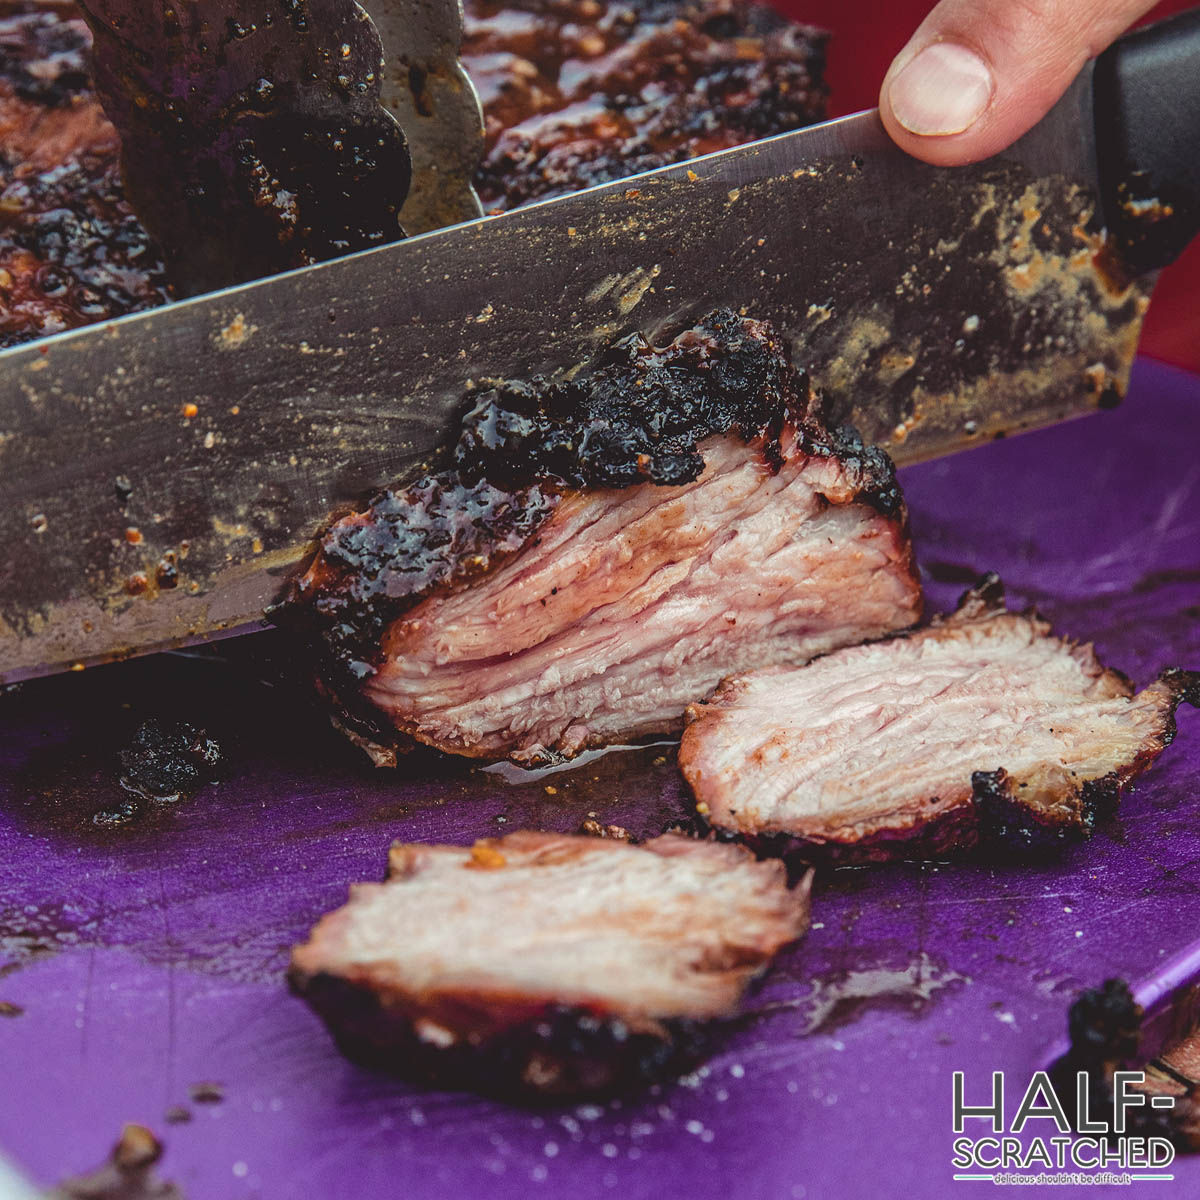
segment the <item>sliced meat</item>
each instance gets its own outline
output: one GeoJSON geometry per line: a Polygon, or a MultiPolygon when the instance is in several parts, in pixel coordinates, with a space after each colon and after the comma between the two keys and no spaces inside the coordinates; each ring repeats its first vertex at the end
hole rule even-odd
{"type": "Polygon", "coordinates": [[[485,113],[486,149],[476,182],[485,207],[493,211],[600,183],[814,123],[826,117],[827,90],[823,81],[826,33],[782,18],[769,5],[741,0],[520,0],[516,3],[467,0],[463,61],[479,92],[485,113]]]}
{"type": "Polygon", "coordinates": [[[89,41],[85,23],[50,11],[0,16],[0,347],[156,305],[168,298],[162,257],[125,202],[117,162],[117,138],[90,89],[86,58],[89,41]]]}
{"type": "Polygon", "coordinates": [[[698,1024],[734,1014],[745,987],[778,950],[804,933],[808,920],[808,881],[789,891],[781,863],[759,862],[741,847],[669,834],[637,846],[620,840],[520,831],[464,847],[395,844],[391,849],[387,882],[353,886],[348,905],[323,918],[292,956],[291,984],[326,1021],[344,1052],[366,1065],[502,1093],[574,1094],[608,1092],[637,1085],[687,1062],[697,1050],[698,1024]]]}
{"type": "Polygon", "coordinates": [[[917,842],[937,852],[990,840],[1026,846],[1087,834],[1098,816],[1114,807],[1119,790],[1149,766],[1174,735],[1174,711],[1181,699],[1200,700],[1198,675],[1172,670],[1136,696],[1127,678],[1103,666],[1092,649],[1055,636],[1035,613],[1007,613],[998,580],[992,577],[965,597],[957,613],[917,632],[833,653],[802,668],[769,668],[725,681],[710,701],[690,707],[679,761],[704,817],[716,827],[746,836],[776,835],[836,847],[855,847],[871,856],[911,852],[917,842]]]}
{"type": "Polygon", "coordinates": [[[769,325],[721,311],[659,351],[635,336],[608,350],[592,371],[567,383],[506,386],[483,396],[466,420],[452,468],[405,488],[393,488],[328,530],[314,563],[298,586],[292,620],[317,632],[327,689],[337,697],[356,736],[386,748],[401,735],[454,753],[527,762],[576,753],[587,747],[679,729],[686,704],[710,691],[722,676],[763,664],[793,663],[909,625],[921,609],[904,508],[890,462],[848,430],[828,431],[816,420],[807,379],[793,370],[769,325]]]}

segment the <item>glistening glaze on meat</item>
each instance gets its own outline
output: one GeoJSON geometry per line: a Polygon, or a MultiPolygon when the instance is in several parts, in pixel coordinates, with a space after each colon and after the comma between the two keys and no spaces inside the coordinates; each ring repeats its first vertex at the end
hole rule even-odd
{"type": "Polygon", "coordinates": [[[161,254],[126,204],[117,166],[117,137],[91,92],[86,60],[89,38],[84,22],[51,12],[28,12],[0,16],[0,347],[156,305],[168,298],[161,254]]]}
{"type": "Polygon", "coordinates": [[[1036,614],[1008,613],[997,580],[967,594],[957,613],[914,633],[833,653],[802,668],[769,668],[726,680],[709,702],[690,708],[679,761],[704,816],[714,826],[750,838],[792,839],[878,858],[922,849],[940,852],[986,843],[1013,851],[1086,835],[1098,817],[1114,809],[1119,790],[1148,767],[1175,735],[1174,711],[1180,700],[1200,701],[1200,676],[1171,670],[1137,695],[1126,677],[1101,665],[1092,648],[1056,637],[1036,614]]]}
{"type": "Polygon", "coordinates": [[[292,956],[291,983],[328,1023],[344,1052],[366,1065],[507,1094],[596,1094],[635,1086],[682,1065],[694,1054],[701,1025],[733,1014],[748,983],[783,946],[802,935],[808,924],[808,881],[789,891],[781,863],[757,861],[743,848],[669,834],[636,846],[620,840],[522,831],[468,847],[393,845],[387,883],[355,885],[348,905],[325,917],[292,956]]]}
{"type": "Polygon", "coordinates": [[[921,609],[904,508],[889,460],[848,430],[828,431],[817,421],[807,378],[793,369],[769,325],[719,311],[660,350],[636,336],[622,340],[571,382],[508,385],[481,396],[466,418],[451,468],[407,487],[390,489],[327,531],[315,561],[298,586],[290,620],[313,631],[322,650],[324,679],[360,735],[384,748],[400,734],[459,754],[526,761],[576,753],[584,747],[678,729],[686,704],[711,690],[722,676],[763,664],[795,662],[912,624],[921,609]]]}
{"type": "Polygon", "coordinates": [[[826,118],[827,90],[823,80],[826,33],[782,18],[768,4],[735,0],[521,0],[515,3],[467,0],[463,61],[482,99],[487,148],[475,182],[486,208],[496,210],[567,192],[808,125],[826,118]]]}

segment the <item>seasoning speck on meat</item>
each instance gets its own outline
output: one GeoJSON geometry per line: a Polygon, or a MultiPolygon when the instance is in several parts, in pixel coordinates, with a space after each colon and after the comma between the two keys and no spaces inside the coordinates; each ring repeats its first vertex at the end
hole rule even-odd
{"type": "Polygon", "coordinates": [[[354,885],[348,905],[324,917],[292,956],[291,983],[326,1021],[343,1051],[364,1065],[429,1079],[442,1086],[476,1088],[515,1097],[601,1094],[636,1087],[688,1064],[700,1048],[704,1023],[733,1015],[747,985],[782,947],[802,935],[808,924],[808,880],[789,890],[782,863],[757,861],[742,847],[669,834],[639,845],[611,838],[520,832],[462,847],[395,844],[386,883],[354,885]]]}
{"type": "Polygon", "coordinates": [[[912,624],[921,611],[905,512],[889,459],[848,430],[823,427],[805,374],[794,369],[768,324],[719,310],[660,349],[635,334],[614,344],[585,372],[566,382],[509,383],[482,394],[466,418],[448,470],[385,491],[324,534],[317,557],[298,585],[289,620],[316,635],[324,679],[354,735],[374,745],[377,761],[395,761],[391,747],[410,739],[469,756],[535,762],[575,754],[590,746],[679,729],[687,703],[708,693],[724,675],[763,664],[795,662],[912,624]]]}
{"type": "Polygon", "coordinates": [[[774,667],[725,680],[709,702],[691,706],[679,756],[683,772],[711,825],[751,839],[793,840],[876,858],[923,849],[938,853],[982,844],[1004,851],[1034,849],[1087,835],[1098,818],[1114,810],[1120,790],[1150,766],[1174,735],[1176,706],[1200,701],[1200,675],[1171,670],[1137,694],[1125,676],[1104,667],[1091,647],[1054,636],[1037,614],[1006,612],[998,579],[992,576],[966,595],[957,613],[911,633],[830,654],[801,668],[774,667]]]}

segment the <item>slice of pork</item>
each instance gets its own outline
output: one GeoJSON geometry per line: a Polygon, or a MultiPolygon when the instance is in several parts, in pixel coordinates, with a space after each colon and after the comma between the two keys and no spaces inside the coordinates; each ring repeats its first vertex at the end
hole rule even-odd
{"type": "MultiPolygon", "coordinates": [[[[913,624],[921,606],[904,508],[889,460],[849,431],[822,427],[806,377],[792,368],[770,326],[719,311],[660,350],[635,337],[607,350],[591,371],[565,384],[509,385],[485,396],[467,417],[452,468],[403,489],[391,489],[331,528],[297,592],[295,612],[317,635],[326,690],[334,694],[353,733],[384,748],[405,737],[463,755],[528,762],[575,754],[590,746],[678,730],[686,707],[728,674],[775,663],[793,663],[913,624]]],[[[377,761],[395,761],[387,750],[375,749],[377,761]]]]}
{"type": "Polygon", "coordinates": [[[386,883],[355,885],[347,905],[323,918],[292,956],[291,982],[325,1020],[344,1051],[366,1065],[499,1092],[566,1094],[606,1092],[637,1084],[685,1063],[695,1051],[698,1024],[734,1014],[746,985],[783,946],[802,935],[808,923],[808,882],[789,890],[781,863],[759,862],[743,847],[669,834],[642,844],[589,836],[520,832],[465,847],[394,844],[386,883]]]}
{"type": "Polygon", "coordinates": [[[1030,847],[1086,834],[1099,816],[1114,808],[1119,790],[1149,766],[1174,735],[1174,711],[1181,699],[1200,699],[1197,675],[1171,670],[1138,694],[1124,676],[1101,665],[1092,647],[1054,636],[1036,613],[1008,613],[995,577],[967,595],[956,614],[919,631],[830,654],[802,668],[769,668],[726,680],[709,701],[690,707],[679,762],[708,823],[744,836],[774,835],[842,848],[855,847],[871,858],[923,849],[937,853],[990,840],[1030,847]]]}

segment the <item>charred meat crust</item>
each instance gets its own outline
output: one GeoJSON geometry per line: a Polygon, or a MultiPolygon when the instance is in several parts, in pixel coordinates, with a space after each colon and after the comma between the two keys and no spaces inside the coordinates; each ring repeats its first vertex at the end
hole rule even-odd
{"type": "MultiPolygon", "coordinates": [[[[782,831],[751,833],[721,826],[707,815],[707,804],[702,804],[690,828],[700,836],[713,834],[746,845],[761,857],[783,857],[794,871],[806,864],[883,862],[900,857],[935,858],[1008,855],[1035,857],[1054,853],[1089,836],[1097,824],[1115,813],[1121,793],[1157,759],[1176,734],[1176,710],[1181,702],[1200,708],[1200,672],[1168,668],[1141,695],[1151,695],[1158,710],[1159,729],[1131,759],[1103,776],[1056,788],[1050,796],[1036,779],[1013,779],[1005,769],[972,772],[968,802],[940,809],[937,795],[928,800],[933,815],[912,814],[910,821],[883,828],[870,824],[851,828],[847,837],[827,840],[801,836],[782,831]]],[[[1008,615],[1003,586],[996,573],[987,573],[962,595],[954,613],[933,617],[929,628],[948,628],[1008,615]]],[[[1113,694],[1133,698],[1136,689],[1126,675],[1096,663],[1104,682],[1113,694]]],[[[739,680],[725,680],[710,699],[689,709],[689,723],[699,719],[708,705],[737,697],[739,680]]],[[[1075,657],[1094,662],[1092,648],[1064,638],[1057,640],[1075,657]]],[[[1031,608],[1017,615],[1032,622],[1040,634],[1049,635],[1049,625],[1031,608]]],[[[883,643],[912,635],[912,630],[876,640],[883,643]]],[[[687,747],[681,748],[681,764],[688,776],[687,747]]]]}
{"type": "Polygon", "coordinates": [[[302,996],[329,1026],[339,1050],[359,1066],[446,1089],[473,1091],[507,1100],[552,1102],[562,1097],[601,1097],[632,1092],[686,1071],[708,1053],[717,1033],[712,1023],[690,1020],[663,1021],[658,1032],[634,1031],[621,1019],[569,1006],[547,1006],[544,1013],[475,1042],[438,1047],[417,1035],[412,1019],[390,1003],[387,994],[326,973],[308,977],[293,971],[289,977],[293,992],[302,996]]]}
{"type": "Polygon", "coordinates": [[[485,114],[486,150],[475,182],[486,207],[494,211],[615,179],[823,120],[826,114],[825,32],[783,19],[766,4],[732,0],[523,0],[518,10],[492,0],[468,0],[462,59],[480,94],[485,114]]]}
{"type": "Polygon", "coordinates": [[[714,434],[736,433],[745,443],[760,439],[764,460],[776,471],[780,465],[779,438],[785,427],[796,432],[801,453],[839,459],[859,482],[859,498],[890,518],[906,520],[891,461],[847,427],[831,432],[820,426],[807,374],[792,367],[771,325],[719,309],[659,350],[634,333],[602,352],[587,372],[571,380],[502,384],[480,395],[465,417],[450,467],[406,487],[392,487],[376,495],[366,509],[336,522],[322,537],[317,558],[274,619],[315,634],[322,652],[324,681],[371,734],[372,712],[355,702],[353,689],[378,666],[387,628],[435,587],[462,586],[523,548],[569,490],[628,487],[647,482],[667,486],[694,482],[705,468],[699,444],[714,434]]]}
{"type": "Polygon", "coordinates": [[[671,833],[636,846],[623,839],[521,832],[463,847],[392,846],[387,883],[353,889],[349,905],[323,919],[293,955],[289,984],[324,1019],[341,1051],[363,1066],[437,1084],[525,1100],[604,1095],[633,1090],[688,1068],[706,1052],[773,955],[806,929],[811,878],[790,889],[779,863],[755,863],[745,850],[671,833]],[[428,928],[437,913],[440,935],[455,942],[461,962],[449,963],[400,931],[428,928]],[[602,966],[571,954],[570,945],[596,939],[602,966]]]}

